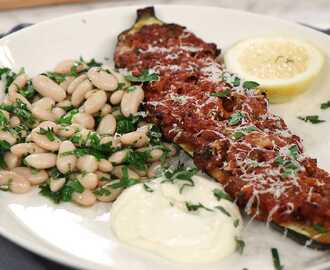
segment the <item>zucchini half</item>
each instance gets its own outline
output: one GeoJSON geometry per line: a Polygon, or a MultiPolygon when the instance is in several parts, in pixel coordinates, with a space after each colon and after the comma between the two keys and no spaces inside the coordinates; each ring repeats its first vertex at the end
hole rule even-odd
{"type": "MultiPolygon", "coordinates": [[[[324,233],[322,234],[313,227],[300,222],[278,224],[273,222],[269,223],[274,229],[283,233],[293,240],[300,244],[305,245],[311,248],[322,250],[326,250],[330,249],[330,232],[324,233]]],[[[125,51],[127,48],[127,44],[125,44],[125,37],[128,35],[133,34],[139,31],[143,26],[152,24],[167,25],[156,17],[154,7],[150,6],[142,9],[137,10],[137,18],[135,24],[131,28],[127,30],[122,32],[118,37],[118,42],[116,48],[116,52],[125,51]]],[[[213,178],[220,182],[224,179],[222,171],[218,169],[207,172],[213,178]]],[[[179,145],[188,155],[193,156],[193,152],[192,148],[188,145],[179,145]]]]}

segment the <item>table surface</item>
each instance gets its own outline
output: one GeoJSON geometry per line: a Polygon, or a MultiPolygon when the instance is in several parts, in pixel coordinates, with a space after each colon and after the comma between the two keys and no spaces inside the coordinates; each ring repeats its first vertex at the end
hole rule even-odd
{"type": "MultiPolygon", "coordinates": [[[[286,0],[212,0],[192,0],[188,1],[178,0],[130,1],[115,0],[105,1],[100,0],[92,3],[35,8],[6,11],[0,11],[0,32],[6,32],[14,26],[21,23],[37,23],[52,18],[84,11],[96,9],[113,7],[123,5],[129,5],[144,4],[148,5],[155,4],[188,4],[218,6],[222,7],[239,9],[257,13],[265,14],[282,18],[289,20],[309,24],[321,28],[326,28],[330,27],[330,0],[315,0],[311,1],[301,0],[290,1],[286,0]]],[[[19,270],[23,269],[40,270],[70,270],[72,269],[50,261],[19,247],[0,236],[0,270],[19,270]]]]}

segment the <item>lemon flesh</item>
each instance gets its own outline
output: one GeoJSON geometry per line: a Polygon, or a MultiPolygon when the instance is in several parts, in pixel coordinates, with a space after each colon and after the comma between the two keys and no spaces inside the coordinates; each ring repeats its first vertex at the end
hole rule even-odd
{"type": "Polygon", "coordinates": [[[287,101],[307,89],[314,80],[320,73],[324,64],[324,57],[321,51],[306,41],[284,37],[267,37],[265,38],[256,38],[244,40],[237,43],[226,52],[224,59],[227,69],[244,79],[258,82],[262,90],[266,92],[271,102],[275,103],[279,103],[287,101]]]}

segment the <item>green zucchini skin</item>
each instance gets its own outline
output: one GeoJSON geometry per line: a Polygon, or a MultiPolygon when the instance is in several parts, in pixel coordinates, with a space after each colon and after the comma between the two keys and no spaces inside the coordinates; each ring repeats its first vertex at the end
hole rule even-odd
{"type": "MultiPolygon", "coordinates": [[[[325,242],[319,241],[314,238],[318,233],[313,233],[310,237],[298,232],[291,228],[272,222],[271,221],[270,226],[277,231],[278,231],[287,235],[287,237],[302,245],[305,245],[313,249],[322,250],[330,250],[330,231],[327,234],[325,242]]],[[[135,24],[131,28],[126,30],[119,34],[117,46],[116,50],[119,49],[120,51],[120,46],[124,46],[123,41],[126,35],[132,34],[140,30],[144,25],[155,24],[165,25],[165,23],[158,19],[155,14],[155,10],[153,6],[149,6],[144,8],[137,10],[137,16],[135,24]]],[[[193,157],[193,153],[188,145],[179,145],[189,156],[193,157]]],[[[206,172],[209,176],[217,180],[210,172],[206,172]]],[[[313,229],[311,226],[311,232],[313,229]]]]}

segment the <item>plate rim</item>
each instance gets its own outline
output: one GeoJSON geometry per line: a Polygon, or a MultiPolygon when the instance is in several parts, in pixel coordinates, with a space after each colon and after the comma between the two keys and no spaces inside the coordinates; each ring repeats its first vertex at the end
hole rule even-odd
{"type": "MultiPolygon", "coordinates": [[[[145,4],[131,5],[123,5],[79,12],[56,17],[42,21],[8,35],[0,39],[0,46],[5,44],[18,36],[27,34],[32,31],[38,31],[38,28],[41,27],[76,18],[80,18],[84,16],[90,16],[94,14],[106,12],[113,12],[113,10],[123,9],[121,10],[130,9],[134,10],[148,6],[152,6],[156,9],[161,8],[180,8],[197,9],[202,8],[207,10],[216,9],[220,12],[224,11],[241,15],[252,16],[288,25],[294,26],[312,33],[316,33],[326,39],[330,42],[330,36],[322,32],[316,30],[305,25],[300,24],[296,22],[277,17],[238,9],[222,7],[214,5],[192,4],[154,4],[145,2],[145,4]]],[[[95,263],[89,261],[78,257],[72,254],[69,254],[45,241],[36,234],[33,234],[32,237],[37,237],[41,244],[31,246],[28,239],[20,237],[10,231],[8,232],[0,223],[0,235],[11,242],[26,250],[51,261],[70,267],[82,269],[89,269],[96,266],[95,263]]],[[[329,267],[330,263],[325,262],[317,266],[312,266],[305,269],[306,270],[320,270],[324,267],[329,267]]],[[[113,266],[105,265],[103,266],[110,270],[115,269],[113,266]]],[[[17,226],[23,226],[18,221],[17,226]]],[[[103,268],[101,263],[97,265],[103,268]]]]}

